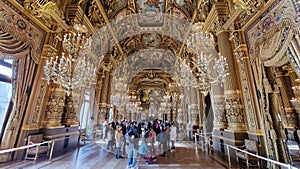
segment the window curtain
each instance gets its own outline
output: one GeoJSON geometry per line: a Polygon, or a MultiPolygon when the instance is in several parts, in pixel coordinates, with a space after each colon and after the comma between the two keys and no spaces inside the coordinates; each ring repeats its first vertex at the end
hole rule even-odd
{"type": "MultiPolygon", "coordinates": [[[[19,132],[21,128],[24,115],[28,102],[31,86],[34,78],[35,70],[37,66],[34,62],[33,58],[31,56],[31,47],[22,42],[21,42],[14,38],[10,35],[4,32],[0,31],[0,56],[9,56],[14,59],[13,68],[13,83],[12,81],[13,89],[13,95],[12,99],[13,103],[13,108],[11,113],[8,119],[7,124],[5,127],[1,143],[1,149],[6,149],[13,148],[17,141],[19,132]]],[[[4,154],[0,156],[0,162],[10,161],[10,154],[4,154]]]]}
{"type": "Polygon", "coordinates": [[[6,32],[3,31],[0,26],[0,58],[10,57],[16,57],[18,58],[23,57],[29,54],[30,52],[30,46],[25,43],[15,38],[10,34],[6,32]]]}

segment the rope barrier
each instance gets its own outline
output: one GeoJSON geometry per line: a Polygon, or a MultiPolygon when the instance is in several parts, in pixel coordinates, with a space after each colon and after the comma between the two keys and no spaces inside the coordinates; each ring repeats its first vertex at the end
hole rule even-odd
{"type": "Polygon", "coordinates": [[[11,152],[25,149],[33,147],[43,145],[41,144],[52,143],[52,139],[51,141],[45,141],[40,143],[36,143],[29,145],[19,147],[15,148],[8,149],[4,150],[0,150],[0,154],[8,153],[11,152]]]}
{"type": "MultiPolygon", "coordinates": [[[[293,169],[297,169],[297,167],[292,166],[292,165],[276,161],[269,159],[265,157],[254,154],[238,148],[234,146],[227,144],[216,141],[214,142],[217,142],[225,146],[227,146],[238,151],[240,151],[246,154],[256,157],[269,162],[282,166],[288,168],[293,169]]],[[[205,140],[209,142],[214,140],[210,139],[212,138],[207,137],[206,138],[204,133],[204,136],[200,134],[203,134],[201,133],[195,133],[195,137],[197,135],[201,137],[204,137],[205,140]]],[[[229,160],[230,162],[230,157],[229,160]]],[[[209,134],[208,132],[207,134],[209,134]]]]}

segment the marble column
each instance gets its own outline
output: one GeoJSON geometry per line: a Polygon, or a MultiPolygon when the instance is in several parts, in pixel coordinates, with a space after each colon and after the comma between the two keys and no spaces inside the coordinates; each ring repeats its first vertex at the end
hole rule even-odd
{"type": "Polygon", "coordinates": [[[226,116],[228,123],[228,127],[227,129],[231,131],[245,131],[246,129],[245,124],[244,113],[242,104],[241,99],[241,92],[238,87],[237,79],[238,79],[236,74],[233,54],[230,43],[229,39],[229,35],[228,31],[224,30],[217,32],[219,50],[220,54],[226,58],[228,65],[228,70],[229,74],[226,78],[224,86],[225,102],[225,106],[226,116]]]}
{"type": "Polygon", "coordinates": [[[64,88],[58,87],[54,87],[58,85],[52,85],[50,89],[49,90],[50,95],[49,99],[47,103],[45,116],[42,125],[43,123],[44,128],[62,127],[61,120],[62,122],[62,115],[64,111],[65,101],[66,91],[64,88]]]}

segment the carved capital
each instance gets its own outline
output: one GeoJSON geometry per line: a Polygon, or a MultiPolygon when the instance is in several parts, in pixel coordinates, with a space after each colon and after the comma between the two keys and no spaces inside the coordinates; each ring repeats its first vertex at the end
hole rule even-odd
{"type": "Polygon", "coordinates": [[[226,19],[225,18],[221,18],[217,20],[214,22],[214,27],[213,28],[214,32],[216,32],[218,34],[224,31],[226,31],[224,27],[223,26],[226,21],[226,19]]]}

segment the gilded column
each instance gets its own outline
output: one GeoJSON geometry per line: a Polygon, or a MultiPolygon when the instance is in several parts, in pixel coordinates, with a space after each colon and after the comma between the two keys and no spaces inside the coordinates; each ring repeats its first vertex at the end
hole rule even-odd
{"type": "Polygon", "coordinates": [[[70,93],[70,95],[66,96],[65,107],[65,111],[63,115],[63,124],[67,125],[65,126],[79,125],[79,112],[78,108],[79,98],[79,94],[75,93],[70,93]]]}
{"type": "Polygon", "coordinates": [[[237,76],[235,71],[235,67],[233,54],[231,48],[228,31],[222,30],[217,33],[218,41],[219,51],[223,57],[224,56],[227,60],[228,66],[228,70],[229,74],[226,78],[224,86],[225,102],[225,106],[226,116],[228,123],[228,130],[235,131],[246,131],[245,124],[243,108],[241,100],[241,92],[238,88],[237,80],[237,76]]]}
{"type": "MultiPolygon", "coordinates": [[[[108,83],[106,94],[107,98],[106,96],[106,105],[107,113],[108,113],[111,106],[110,99],[111,94],[112,82],[114,74],[114,71],[111,69],[110,68],[108,83]]],[[[122,96],[122,94],[120,95],[122,96]]],[[[120,98],[122,99],[124,98],[120,98]]]]}
{"type": "Polygon", "coordinates": [[[190,119],[189,123],[193,126],[199,126],[199,121],[198,117],[199,113],[199,101],[197,96],[198,90],[198,88],[195,88],[191,87],[190,92],[190,105],[188,106],[189,108],[189,117],[190,119]]]}
{"type": "Polygon", "coordinates": [[[251,72],[252,72],[250,67],[251,63],[250,62],[249,57],[247,54],[247,48],[246,44],[242,43],[242,32],[234,30],[233,25],[231,28],[232,30],[229,37],[230,41],[232,41],[234,45],[234,54],[237,62],[237,66],[239,71],[239,77],[241,80],[241,89],[243,93],[243,101],[246,114],[247,125],[249,132],[259,134],[263,132],[259,129],[263,128],[264,124],[262,121],[261,116],[257,116],[256,113],[256,108],[258,107],[258,103],[255,96],[252,94],[256,93],[252,86],[254,81],[251,72]]]}
{"type": "MultiPolygon", "coordinates": [[[[101,92],[103,85],[103,81],[104,77],[103,79],[104,75],[102,70],[101,72],[98,73],[96,89],[96,94],[95,98],[96,96],[97,106],[99,107],[100,102],[101,104],[101,92]]],[[[95,121],[97,126],[103,123],[105,119],[101,116],[101,115],[100,111],[98,107],[98,109],[97,112],[95,108],[95,121]]]]}
{"type": "Polygon", "coordinates": [[[59,127],[63,125],[61,123],[62,119],[62,115],[64,111],[65,102],[65,98],[66,92],[65,94],[65,89],[60,87],[55,87],[55,85],[51,85],[53,86],[49,89],[50,96],[49,99],[47,103],[45,116],[43,121],[43,125],[45,128],[54,127],[59,127]]]}
{"type": "MultiPolygon", "coordinates": [[[[300,85],[300,81],[296,81],[298,78],[297,72],[296,74],[294,67],[293,69],[292,65],[289,65],[288,73],[290,78],[291,83],[294,88],[294,86],[298,86],[300,85]]],[[[299,125],[300,119],[300,104],[297,102],[293,102],[291,101],[292,106],[294,107],[297,115],[296,114],[297,118],[296,119],[299,125]]],[[[296,92],[295,94],[293,90],[294,96],[295,98],[296,96],[296,92]]]]}
{"type": "Polygon", "coordinates": [[[297,127],[297,123],[295,113],[296,113],[294,108],[293,108],[291,103],[290,101],[292,98],[292,96],[289,96],[288,93],[292,93],[292,92],[287,81],[288,80],[288,76],[282,71],[286,71],[278,68],[276,70],[275,68],[276,74],[277,82],[279,85],[281,93],[285,114],[286,124],[287,128],[295,128],[297,127]]]}
{"type": "Polygon", "coordinates": [[[107,70],[106,69],[104,73],[105,75],[102,88],[101,93],[100,102],[99,107],[101,115],[100,116],[104,118],[106,120],[108,120],[108,113],[106,105],[107,107],[107,96],[108,98],[107,93],[109,84],[110,72],[107,70]]]}

